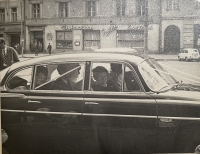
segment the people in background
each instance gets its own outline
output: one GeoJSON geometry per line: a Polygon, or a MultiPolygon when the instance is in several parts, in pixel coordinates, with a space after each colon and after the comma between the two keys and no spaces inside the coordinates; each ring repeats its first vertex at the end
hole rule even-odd
{"type": "Polygon", "coordinates": [[[94,78],[96,82],[95,83],[92,87],[94,91],[108,91],[107,84],[108,76],[108,72],[106,68],[102,66],[97,66],[97,67],[93,69],[93,78],[94,78]]]}
{"type": "Polygon", "coordinates": [[[3,69],[8,67],[12,65],[14,63],[20,61],[18,55],[17,51],[13,48],[6,45],[5,39],[1,37],[0,40],[0,70],[4,70],[3,69]]]}
{"type": "Polygon", "coordinates": [[[50,43],[49,44],[47,48],[47,49],[49,53],[49,55],[51,55],[51,51],[52,47],[50,43]]]}

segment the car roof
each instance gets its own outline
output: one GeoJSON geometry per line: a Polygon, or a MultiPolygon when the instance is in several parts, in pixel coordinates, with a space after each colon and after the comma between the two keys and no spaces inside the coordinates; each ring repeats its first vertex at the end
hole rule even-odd
{"type": "Polygon", "coordinates": [[[96,49],[93,51],[102,52],[124,52],[137,53],[137,50],[136,49],[128,48],[102,48],[100,49],[96,49]]]}
{"type": "Polygon", "coordinates": [[[55,63],[69,61],[90,61],[94,60],[98,61],[102,61],[103,58],[103,61],[128,61],[138,65],[140,63],[145,59],[147,59],[152,58],[146,55],[135,53],[136,54],[122,53],[115,53],[103,52],[103,55],[102,52],[84,51],[72,51],[66,53],[58,54],[43,56],[37,58],[33,58],[28,60],[25,60],[21,62],[14,63],[11,67],[9,71],[9,72],[17,68],[33,65],[38,64],[42,64],[55,63]]]}

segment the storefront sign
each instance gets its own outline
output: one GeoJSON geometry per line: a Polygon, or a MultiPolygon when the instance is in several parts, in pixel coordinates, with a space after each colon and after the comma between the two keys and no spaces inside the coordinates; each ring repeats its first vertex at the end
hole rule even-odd
{"type": "Polygon", "coordinates": [[[107,30],[103,29],[102,30],[102,34],[103,36],[107,36],[112,32],[116,30],[117,30],[118,26],[117,25],[114,25],[110,26],[107,30]]]}
{"type": "Polygon", "coordinates": [[[144,30],[144,25],[128,25],[127,30],[144,30]]]}
{"type": "Polygon", "coordinates": [[[94,28],[91,26],[78,26],[80,25],[74,26],[69,26],[65,25],[61,27],[63,28],[61,29],[66,30],[91,30],[94,28]]]}

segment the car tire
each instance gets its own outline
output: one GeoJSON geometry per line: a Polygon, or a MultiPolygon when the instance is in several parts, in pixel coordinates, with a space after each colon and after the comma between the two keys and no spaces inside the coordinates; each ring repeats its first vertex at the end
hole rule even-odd
{"type": "Polygon", "coordinates": [[[185,60],[187,62],[190,60],[186,57],[185,60]]]}
{"type": "Polygon", "coordinates": [[[178,55],[178,60],[181,61],[180,55],[179,57],[178,55]]]}

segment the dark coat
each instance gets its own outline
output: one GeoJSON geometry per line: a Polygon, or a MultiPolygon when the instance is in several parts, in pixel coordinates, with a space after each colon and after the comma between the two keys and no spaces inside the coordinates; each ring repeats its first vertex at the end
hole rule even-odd
{"type": "MultiPolygon", "coordinates": [[[[6,53],[7,57],[7,67],[11,66],[13,63],[20,61],[18,55],[17,51],[13,48],[8,46],[6,46],[7,50],[7,55],[6,53]]],[[[0,51],[0,70],[4,69],[4,65],[3,67],[4,62],[3,55],[2,56],[2,51],[0,51]]]]}

